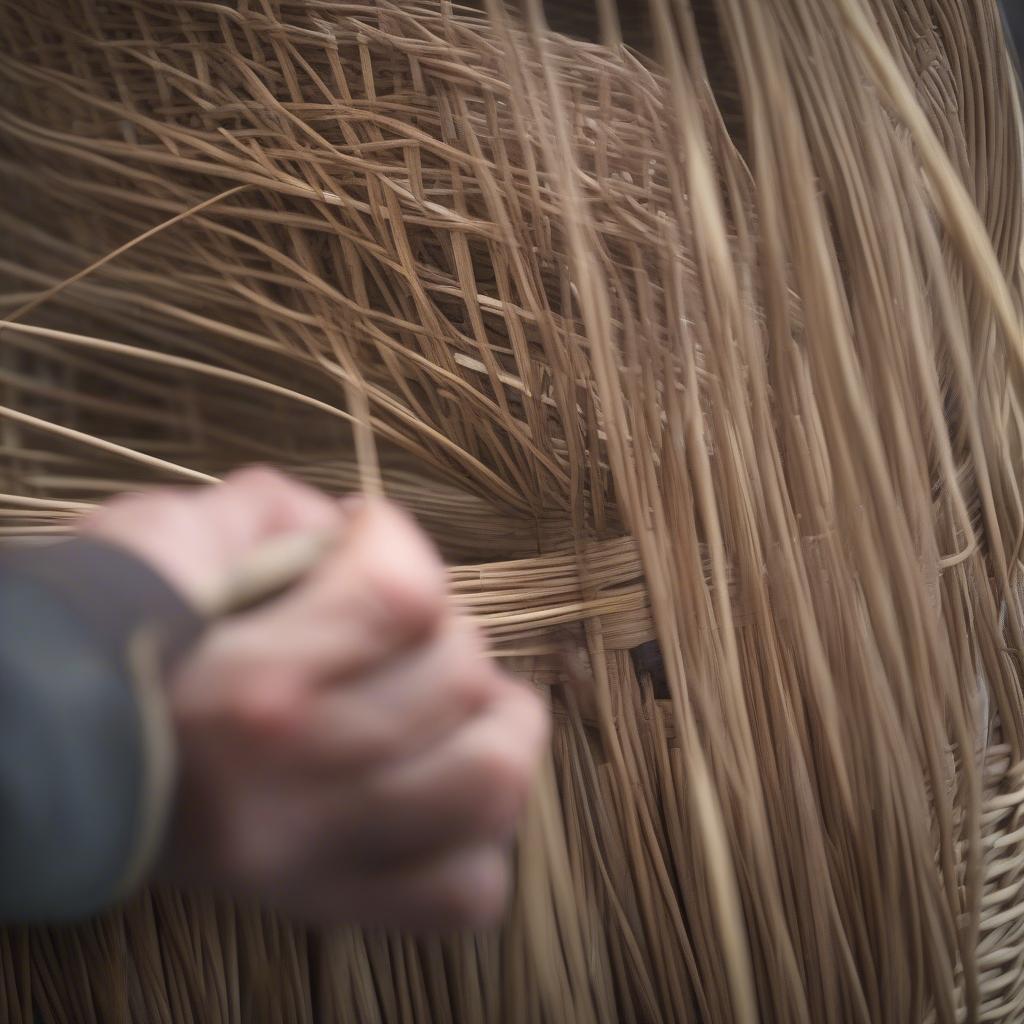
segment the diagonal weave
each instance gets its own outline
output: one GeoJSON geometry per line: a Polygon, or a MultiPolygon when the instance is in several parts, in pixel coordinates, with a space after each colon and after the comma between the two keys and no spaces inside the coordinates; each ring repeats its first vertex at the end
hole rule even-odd
{"type": "Polygon", "coordinates": [[[330,0],[0,0],[0,535],[31,542],[62,532],[104,496],[141,483],[211,481],[242,462],[269,461],[329,490],[380,489],[413,508],[447,553],[458,599],[487,625],[496,653],[552,696],[554,748],[518,851],[519,890],[501,933],[434,939],[355,931],[315,936],[255,909],[157,889],[83,926],[0,932],[0,1019],[14,1022],[489,1021],[1018,1021],[1024,1018],[1024,615],[1014,584],[1024,524],[1022,492],[1021,116],[997,11],[991,0],[658,0],[625,24],[626,48],[609,2],[598,19],[552,3],[560,28],[601,26],[601,44],[546,29],[540,4],[475,11],[442,1],[341,3],[330,0]],[[658,640],[666,677],[652,679],[629,652],[658,640]]]}

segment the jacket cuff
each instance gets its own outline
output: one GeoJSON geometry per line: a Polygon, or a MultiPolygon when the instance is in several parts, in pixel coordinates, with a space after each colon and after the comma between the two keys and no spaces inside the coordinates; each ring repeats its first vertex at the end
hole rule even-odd
{"type": "Polygon", "coordinates": [[[94,912],[127,893],[150,869],[159,852],[174,794],[175,745],[164,693],[166,676],[201,632],[202,620],[173,588],[148,565],[118,546],[85,537],[46,546],[0,552],[0,688],[6,676],[13,680],[0,700],[9,728],[23,723],[22,735],[13,739],[27,747],[34,736],[40,749],[22,750],[22,783],[8,784],[8,804],[17,808],[3,827],[24,825],[20,839],[0,844],[14,875],[37,880],[0,899],[0,917],[68,917],[94,912]]]}

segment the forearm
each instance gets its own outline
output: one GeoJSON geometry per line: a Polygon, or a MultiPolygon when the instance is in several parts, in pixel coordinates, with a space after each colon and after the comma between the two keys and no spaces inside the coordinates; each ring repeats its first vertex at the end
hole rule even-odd
{"type": "Polygon", "coordinates": [[[199,624],[182,600],[149,567],[117,548],[81,538],[53,547],[0,552],[0,920],[38,920],[79,916],[101,908],[120,895],[133,873],[146,866],[167,811],[171,742],[160,694],[160,675],[194,635],[199,624]]]}
{"type": "Polygon", "coordinates": [[[480,927],[498,920],[512,873],[510,845],[547,743],[548,717],[542,700],[491,660],[480,632],[460,615],[447,590],[446,570],[433,544],[403,511],[376,498],[343,504],[267,469],[236,472],[216,487],[128,494],[107,503],[78,524],[80,539],[59,548],[0,554],[0,920],[41,920],[85,915],[114,901],[145,873],[159,846],[164,878],[249,898],[308,923],[327,925],[362,920],[380,927],[480,927]],[[178,592],[197,608],[209,608],[211,595],[228,592],[269,546],[310,535],[333,538],[315,569],[269,601],[212,619],[193,645],[200,624],[178,592]],[[189,647],[188,656],[170,672],[166,662],[189,647]],[[163,837],[173,787],[174,814],[163,837]]]}

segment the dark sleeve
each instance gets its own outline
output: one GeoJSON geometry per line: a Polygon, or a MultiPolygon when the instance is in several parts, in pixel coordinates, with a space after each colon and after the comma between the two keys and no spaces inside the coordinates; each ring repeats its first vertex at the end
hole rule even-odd
{"type": "Polygon", "coordinates": [[[157,852],[172,793],[174,748],[160,683],[171,663],[198,634],[199,621],[181,598],[151,569],[119,548],[89,539],[76,539],[55,545],[0,551],[0,921],[33,921],[74,918],[98,910],[119,897],[148,867],[157,852]]]}

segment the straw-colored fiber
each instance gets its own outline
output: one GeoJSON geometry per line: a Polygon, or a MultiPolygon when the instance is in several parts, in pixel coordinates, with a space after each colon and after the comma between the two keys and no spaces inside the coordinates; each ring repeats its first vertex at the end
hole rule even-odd
{"type": "Polygon", "coordinates": [[[30,543],[68,532],[79,513],[125,487],[214,480],[241,463],[268,461],[331,491],[379,489],[414,509],[446,553],[457,598],[486,624],[496,652],[549,697],[556,721],[551,755],[518,848],[518,893],[499,933],[430,939],[347,930],[316,936],[252,909],[159,890],[82,927],[0,932],[0,1018],[13,1022],[641,1022],[1024,1021],[1024,617],[1017,585],[1024,529],[1021,289],[1022,165],[1018,91],[993,0],[655,0],[621,27],[611,0],[595,7],[539,4],[305,0],[0,0],[0,535],[30,543]],[[651,677],[633,650],[656,639],[665,669],[651,677]]]}

